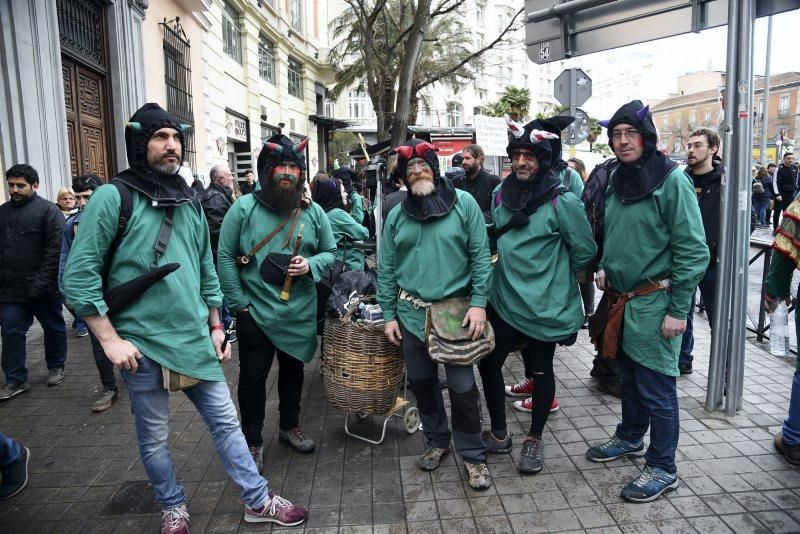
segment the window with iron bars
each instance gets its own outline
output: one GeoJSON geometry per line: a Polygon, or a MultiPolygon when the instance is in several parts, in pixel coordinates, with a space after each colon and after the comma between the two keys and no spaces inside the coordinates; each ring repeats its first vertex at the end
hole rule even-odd
{"type": "MultiPolygon", "coordinates": [[[[165,73],[166,102],[166,109],[183,123],[194,127],[193,105],[191,79],[190,42],[183,31],[178,18],[171,27],[166,20],[159,24],[162,30],[165,73]]],[[[184,132],[184,142],[183,151],[184,159],[193,171],[196,169],[196,153],[193,127],[184,132]]]]}
{"type": "Polygon", "coordinates": [[[302,64],[292,58],[289,58],[288,65],[288,90],[289,94],[298,98],[303,98],[303,68],[302,64]]]}
{"type": "Polygon", "coordinates": [[[291,0],[291,24],[293,29],[298,31],[298,32],[302,31],[302,0],[291,0]]]}
{"type": "Polygon", "coordinates": [[[229,4],[225,1],[224,5],[222,21],[223,47],[223,51],[233,59],[240,63],[242,62],[242,54],[241,33],[238,22],[239,16],[238,12],[229,4]]]}
{"type": "Polygon", "coordinates": [[[259,57],[259,74],[262,79],[272,84],[275,84],[275,58],[273,52],[274,49],[273,44],[261,35],[258,49],[259,57]]]}

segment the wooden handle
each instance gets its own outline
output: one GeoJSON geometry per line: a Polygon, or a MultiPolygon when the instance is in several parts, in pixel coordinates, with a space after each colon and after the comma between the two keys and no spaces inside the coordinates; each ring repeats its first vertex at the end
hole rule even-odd
{"type": "MultiPolygon", "coordinates": [[[[288,301],[291,296],[291,288],[293,281],[293,277],[287,273],[282,290],[279,296],[280,300],[284,301],[288,301]]],[[[292,258],[296,257],[299,253],[300,245],[301,243],[304,224],[301,223],[295,243],[294,248],[292,254],[292,258]]]]}

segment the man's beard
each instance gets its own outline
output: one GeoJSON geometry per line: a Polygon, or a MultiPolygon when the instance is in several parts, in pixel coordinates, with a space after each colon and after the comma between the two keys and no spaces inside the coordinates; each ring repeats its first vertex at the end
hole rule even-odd
{"type": "Polygon", "coordinates": [[[165,175],[171,175],[175,174],[179,171],[180,167],[179,163],[172,164],[166,163],[161,164],[151,164],[152,168],[158,172],[165,175]]]}
{"type": "Polygon", "coordinates": [[[711,159],[711,154],[708,154],[704,159],[700,160],[699,158],[695,158],[696,161],[693,163],[691,163],[687,161],[687,165],[692,169],[694,169],[704,165],[708,160],[710,157],[711,159]]]}
{"type": "Polygon", "coordinates": [[[435,191],[435,186],[433,180],[422,179],[418,179],[412,183],[410,187],[411,193],[417,196],[427,196],[431,194],[435,191]]]}
{"type": "Polygon", "coordinates": [[[284,187],[274,180],[270,179],[265,187],[269,204],[276,210],[280,212],[287,211],[299,207],[303,192],[303,181],[299,181],[291,187],[284,187]]]}
{"type": "Polygon", "coordinates": [[[473,179],[476,177],[480,170],[477,165],[476,165],[469,168],[465,168],[465,172],[468,179],[473,179]]]}

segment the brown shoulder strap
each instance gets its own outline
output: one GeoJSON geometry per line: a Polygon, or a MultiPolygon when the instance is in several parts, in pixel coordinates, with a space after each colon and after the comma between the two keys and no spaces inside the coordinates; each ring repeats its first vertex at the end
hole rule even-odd
{"type": "MultiPolygon", "coordinates": [[[[292,211],[263,239],[251,250],[246,255],[238,257],[238,262],[242,265],[246,265],[258,251],[271,241],[272,238],[284,228],[290,219],[294,219],[295,224],[300,212],[300,208],[296,208],[292,211]]],[[[294,228],[294,222],[291,227],[294,228]]]]}

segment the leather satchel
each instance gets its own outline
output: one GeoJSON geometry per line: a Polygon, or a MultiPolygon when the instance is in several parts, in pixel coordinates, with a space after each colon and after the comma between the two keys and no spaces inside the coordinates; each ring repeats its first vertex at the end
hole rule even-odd
{"type": "Polygon", "coordinates": [[[425,339],[428,352],[432,360],[438,363],[459,366],[469,366],[473,365],[489,354],[495,348],[495,335],[492,327],[487,319],[482,336],[476,340],[472,340],[469,336],[469,328],[461,326],[470,305],[469,299],[465,297],[456,297],[431,303],[427,310],[425,339]]]}

